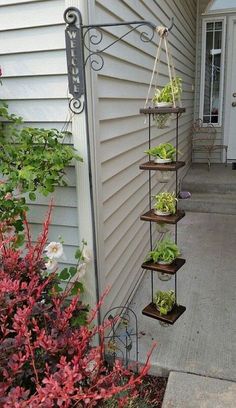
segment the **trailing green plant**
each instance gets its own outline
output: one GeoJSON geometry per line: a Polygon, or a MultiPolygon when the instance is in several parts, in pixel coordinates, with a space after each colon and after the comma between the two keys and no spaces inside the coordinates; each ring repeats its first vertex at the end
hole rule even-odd
{"type": "Polygon", "coordinates": [[[23,127],[23,121],[21,117],[9,113],[8,106],[5,102],[1,102],[0,107],[0,172],[2,176],[0,187],[0,221],[9,220],[9,224],[14,226],[18,232],[22,230],[22,215],[28,208],[26,204],[26,199],[35,201],[37,192],[46,196],[54,191],[56,186],[63,185],[67,185],[65,178],[65,168],[70,164],[73,159],[81,161],[83,160],[76,152],[74,148],[63,143],[65,136],[69,135],[69,132],[61,132],[56,129],[50,129],[23,127]]]}
{"type": "Polygon", "coordinates": [[[157,88],[155,89],[155,93],[153,99],[154,104],[162,102],[171,103],[173,103],[177,100],[181,100],[180,99],[182,92],[182,79],[179,77],[177,77],[165,85],[162,89],[157,88]],[[173,94],[174,95],[174,101],[173,99],[173,94]]]}
{"type": "Polygon", "coordinates": [[[154,301],[157,308],[162,315],[166,315],[172,310],[175,303],[175,295],[173,290],[168,290],[170,291],[157,291],[154,298],[154,301]]]}
{"type": "Polygon", "coordinates": [[[176,206],[177,198],[175,197],[175,193],[163,192],[160,193],[154,196],[155,202],[154,207],[155,209],[164,213],[168,213],[175,214],[176,212],[176,206]]]}
{"type": "Polygon", "coordinates": [[[145,151],[145,153],[152,156],[156,158],[165,159],[170,159],[173,161],[175,157],[176,153],[176,148],[170,143],[162,143],[157,146],[153,147],[150,149],[145,151]]]}
{"type": "Polygon", "coordinates": [[[147,260],[153,261],[154,263],[158,263],[158,261],[167,262],[171,263],[172,262],[180,255],[180,251],[178,247],[172,239],[168,236],[162,240],[158,242],[153,251],[150,251],[147,256],[147,260]]]}

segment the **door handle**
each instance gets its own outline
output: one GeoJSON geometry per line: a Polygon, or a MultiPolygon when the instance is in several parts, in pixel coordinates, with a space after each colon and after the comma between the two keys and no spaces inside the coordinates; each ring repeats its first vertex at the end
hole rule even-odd
{"type": "Polygon", "coordinates": [[[232,102],[232,107],[236,107],[236,102],[232,102]]]}
{"type": "Polygon", "coordinates": [[[234,97],[236,97],[236,92],[235,92],[231,95],[234,97]]]}

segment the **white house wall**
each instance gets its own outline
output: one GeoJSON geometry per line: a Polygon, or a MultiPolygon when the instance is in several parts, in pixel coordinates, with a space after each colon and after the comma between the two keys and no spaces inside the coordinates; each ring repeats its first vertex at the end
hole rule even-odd
{"type": "MultiPolygon", "coordinates": [[[[157,37],[149,43],[141,42],[138,32],[134,32],[104,52],[105,65],[98,74],[93,73],[92,84],[93,111],[89,111],[93,129],[93,136],[96,184],[95,188],[99,199],[96,204],[98,231],[98,251],[100,258],[100,278],[101,290],[108,286],[112,286],[107,302],[107,307],[124,304],[127,300],[141,275],[141,265],[149,247],[149,224],[140,221],[139,217],[148,207],[148,173],[139,169],[139,165],[144,159],[144,152],[148,147],[148,127],[139,111],[144,105],[157,48],[157,37]]],[[[191,128],[193,120],[193,97],[195,72],[196,16],[196,0],[188,0],[187,5],[185,0],[160,0],[156,1],[140,0],[97,0],[94,7],[90,5],[90,22],[97,23],[108,22],[112,23],[144,19],[165,26],[170,24],[170,18],[174,17],[174,27],[169,37],[177,73],[183,80],[183,105],[186,109],[180,120],[180,145],[181,157],[189,166],[191,154],[191,128]]],[[[153,127],[153,145],[169,141],[175,143],[175,123],[173,119],[170,127],[160,131],[153,127]]],[[[104,44],[112,42],[126,32],[127,28],[105,28],[104,44]]],[[[160,68],[160,86],[168,82],[166,61],[162,57],[160,68]]],[[[155,185],[153,192],[157,193],[164,185],[155,185]]],[[[174,191],[174,177],[167,189],[174,191]]],[[[185,169],[179,174],[184,175],[185,169]]]]}
{"type": "MultiPolygon", "coordinates": [[[[65,0],[32,1],[20,0],[16,1],[10,0],[0,0],[0,62],[4,76],[1,88],[1,98],[9,102],[10,111],[22,116],[26,122],[26,126],[62,129],[66,127],[70,130],[70,116],[68,108],[67,90],[68,86],[67,79],[67,69],[66,65],[63,15],[65,8],[65,0]]],[[[78,225],[76,179],[74,167],[72,165],[67,171],[68,187],[58,187],[54,195],[55,206],[52,218],[49,239],[56,240],[61,235],[65,242],[66,263],[74,262],[74,252],[78,244],[78,225]]],[[[40,232],[42,222],[48,209],[49,199],[39,196],[37,200],[31,205],[30,220],[33,226],[34,236],[40,232]]],[[[72,139],[67,141],[69,144],[74,143],[72,139]]]]}

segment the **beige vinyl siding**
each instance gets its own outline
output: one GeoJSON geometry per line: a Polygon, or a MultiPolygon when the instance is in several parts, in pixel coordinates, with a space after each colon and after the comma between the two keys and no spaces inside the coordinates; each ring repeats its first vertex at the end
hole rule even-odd
{"type": "MultiPolygon", "coordinates": [[[[139,165],[144,159],[144,150],[148,148],[148,128],[144,121],[145,117],[139,114],[139,109],[143,107],[146,96],[157,49],[157,37],[147,44],[140,41],[140,28],[138,33],[136,30],[104,52],[104,67],[98,74],[92,73],[94,106],[93,116],[94,140],[96,162],[95,171],[97,196],[101,198],[95,204],[99,228],[98,237],[98,247],[100,259],[100,280],[101,290],[110,284],[111,290],[106,303],[106,308],[122,305],[126,302],[142,273],[140,266],[149,249],[149,224],[141,221],[139,217],[148,207],[148,172],[139,170],[139,165]]],[[[151,1],[145,0],[123,0],[119,1],[97,0],[94,8],[90,7],[90,20],[97,23],[106,22],[112,23],[144,19],[160,25],[169,25],[171,16],[175,17],[175,24],[169,38],[177,73],[183,80],[183,105],[187,109],[180,119],[179,134],[179,148],[182,154],[181,159],[186,161],[187,167],[179,173],[182,177],[190,162],[191,154],[191,127],[193,120],[193,92],[195,73],[195,56],[196,0],[188,0],[188,8],[184,0],[151,1]]],[[[171,127],[161,130],[152,125],[153,145],[168,141],[175,143],[175,120],[171,119],[171,127]]],[[[105,28],[103,45],[106,45],[116,40],[128,30],[124,27],[105,28]]],[[[166,60],[162,56],[159,79],[162,86],[168,81],[166,60]]],[[[156,183],[153,175],[154,194],[165,187],[156,183]]],[[[174,177],[167,187],[172,192],[175,184],[174,177]]]]}
{"type": "MultiPolygon", "coordinates": [[[[199,0],[199,9],[198,28],[197,51],[197,57],[196,68],[197,72],[196,81],[195,104],[195,119],[199,118],[200,114],[200,105],[201,73],[202,49],[202,40],[203,42],[202,33],[202,25],[203,21],[202,17],[202,13],[204,13],[209,3],[209,0],[199,0]]],[[[222,162],[223,156],[222,150],[219,149],[214,152],[212,152],[211,157],[211,163],[217,163],[222,162]]],[[[207,154],[203,152],[195,152],[193,156],[193,162],[207,162],[207,154]]],[[[217,132],[215,144],[222,144],[223,136],[223,126],[221,127],[216,127],[216,134],[217,132]]]]}
{"type": "MultiPolygon", "coordinates": [[[[0,62],[4,75],[1,90],[1,98],[7,100],[9,104],[10,111],[22,116],[26,126],[63,129],[64,128],[71,129],[67,95],[68,93],[66,58],[65,53],[64,27],[63,15],[65,8],[65,0],[24,1],[0,0],[0,62]]],[[[49,240],[58,240],[59,235],[64,239],[66,259],[63,263],[74,263],[74,252],[78,244],[78,222],[76,184],[76,178],[74,166],[70,166],[66,172],[68,187],[58,187],[53,195],[55,204],[52,217],[49,236],[49,240]]],[[[51,196],[47,198],[40,195],[30,206],[30,219],[33,229],[33,236],[35,237],[41,232],[41,225],[48,210],[48,206],[51,196]]],[[[69,138],[66,143],[73,144],[73,139],[69,138]]]]}

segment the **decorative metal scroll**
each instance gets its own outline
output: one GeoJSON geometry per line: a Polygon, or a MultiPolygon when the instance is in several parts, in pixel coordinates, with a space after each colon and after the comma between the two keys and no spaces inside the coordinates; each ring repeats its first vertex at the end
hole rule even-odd
{"type": "Polygon", "coordinates": [[[124,307],[115,307],[108,311],[103,320],[103,322],[110,320],[109,334],[105,336],[105,358],[109,365],[113,365],[116,359],[120,359],[127,368],[130,363],[135,363],[134,369],[137,369],[138,357],[138,326],[137,317],[133,310],[128,307],[124,307]]]}
{"type": "MultiPolygon", "coordinates": [[[[65,32],[66,42],[66,49],[68,73],[69,91],[72,97],[70,101],[70,109],[75,113],[80,113],[83,111],[86,101],[85,65],[89,60],[92,69],[96,71],[101,70],[104,65],[104,60],[102,53],[132,32],[133,31],[145,26],[151,30],[143,30],[139,32],[141,41],[146,42],[150,42],[153,38],[155,33],[156,27],[153,23],[145,20],[126,22],[122,23],[85,25],[82,24],[82,16],[79,9],[72,7],[65,10],[64,19],[67,25],[65,32]],[[106,46],[102,46],[103,36],[103,31],[105,27],[115,27],[117,26],[130,26],[131,28],[125,33],[106,46]],[[87,52],[86,59],[84,57],[84,48],[87,52]],[[99,45],[101,45],[101,49],[93,49],[99,45]]],[[[172,28],[173,20],[170,29],[172,28]]]]}
{"type": "Polygon", "coordinates": [[[132,22],[112,24],[106,24],[99,26],[91,26],[84,31],[83,40],[85,49],[89,52],[85,60],[85,66],[89,60],[91,68],[95,71],[99,71],[103,68],[104,64],[104,59],[102,53],[127,36],[127,35],[141,27],[146,26],[150,28],[149,32],[144,30],[140,32],[140,40],[144,42],[149,42],[153,39],[155,32],[155,27],[152,23],[143,21],[144,22],[132,22]],[[135,26],[131,28],[125,33],[117,38],[112,42],[105,46],[101,46],[104,39],[102,28],[109,26],[110,27],[121,26],[133,25],[135,26]],[[96,50],[93,48],[99,45],[102,47],[98,50],[96,50]]]}

